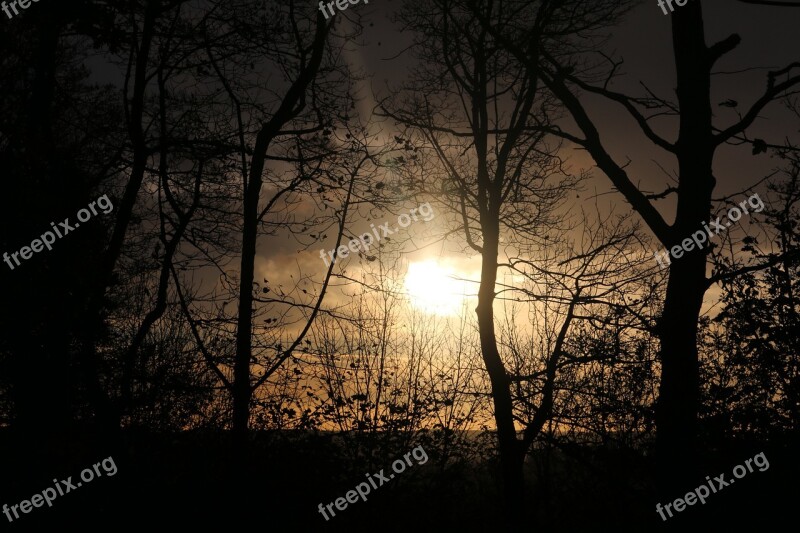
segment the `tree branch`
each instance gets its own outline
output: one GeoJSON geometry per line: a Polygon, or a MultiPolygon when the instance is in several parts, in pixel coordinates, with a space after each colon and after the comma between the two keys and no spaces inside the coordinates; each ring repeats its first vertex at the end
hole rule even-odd
{"type": "Polygon", "coordinates": [[[753,123],[762,109],[784,91],[800,83],[800,76],[790,77],[785,81],[776,85],[775,78],[780,75],[788,73],[793,67],[800,67],[800,62],[794,62],[783,69],[768,74],[768,81],[767,88],[763,95],[755,102],[749,110],[739,122],[724,130],[713,137],[714,142],[718,145],[727,141],[733,136],[742,132],[753,123]]]}

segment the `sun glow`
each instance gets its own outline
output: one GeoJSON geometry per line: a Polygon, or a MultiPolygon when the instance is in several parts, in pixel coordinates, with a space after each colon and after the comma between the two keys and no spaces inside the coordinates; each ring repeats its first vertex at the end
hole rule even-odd
{"type": "Polygon", "coordinates": [[[467,282],[455,278],[456,274],[454,269],[441,266],[436,261],[430,260],[428,261],[410,263],[404,282],[406,291],[413,306],[428,313],[440,315],[454,315],[460,312],[465,299],[468,295],[467,282]]]}

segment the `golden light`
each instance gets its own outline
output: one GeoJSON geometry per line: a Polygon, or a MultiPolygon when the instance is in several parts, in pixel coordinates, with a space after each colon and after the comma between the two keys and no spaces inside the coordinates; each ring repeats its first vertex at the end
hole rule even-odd
{"type": "Polygon", "coordinates": [[[439,265],[436,261],[430,260],[422,262],[414,262],[409,264],[404,283],[406,291],[413,306],[428,313],[440,315],[454,315],[460,312],[465,299],[468,295],[467,282],[455,279],[456,274],[454,269],[439,265]]]}

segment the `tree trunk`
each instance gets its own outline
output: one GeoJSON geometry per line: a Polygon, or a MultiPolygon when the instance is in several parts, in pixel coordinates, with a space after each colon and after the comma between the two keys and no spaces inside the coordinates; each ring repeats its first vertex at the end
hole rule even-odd
{"type": "Polygon", "coordinates": [[[137,198],[142,186],[147,166],[148,151],[143,124],[144,111],[151,47],[155,34],[156,21],[161,9],[160,0],[152,0],[146,4],[141,33],[141,40],[135,57],[133,91],[130,103],[130,115],[128,131],[133,151],[133,160],[129,179],[124,193],[115,210],[115,223],[108,246],[93,277],[94,281],[92,289],[88,295],[82,324],[79,331],[80,339],[79,362],[89,401],[95,410],[95,418],[100,428],[109,435],[116,435],[120,428],[121,414],[101,384],[98,365],[97,342],[101,327],[105,293],[112,283],[114,270],[121,254],[126,234],[129,227],[137,198]]]}
{"type": "MultiPolygon", "coordinates": [[[[659,396],[656,415],[660,481],[661,490],[667,495],[682,491],[697,473],[697,421],[699,401],[699,368],[697,344],[697,330],[703,297],[707,288],[705,275],[707,247],[686,253],[671,263],[663,314],[659,324],[662,370],[659,396]]],[[[672,242],[666,244],[673,247],[703,227],[710,217],[711,195],[716,181],[712,173],[714,146],[710,94],[710,72],[712,61],[705,40],[700,3],[693,3],[673,15],[673,44],[675,53],[677,80],[677,93],[681,115],[679,135],[676,145],[679,168],[678,202],[676,218],[671,232],[672,242]]]]}
{"type": "Polygon", "coordinates": [[[268,143],[262,134],[258,140],[243,206],[243,225],[240,267],[240,281],[236,344],[236,352],[234,364],[233,401],[232,426],[235,440],[239,445],[243,445],[248,430],[252,390],[250,382],[250,365],[252,354],[252,328],[254,263],[255,259],[258,223],[258,204],[261,190],[264,159],[268,143]],[[264,144],[263,151],[259,149],[259,144],[264,144]]]}
{"type": "Polygon", "coordinates": [[[250,367],[252,355],[252,328],[254,265],[260,216],[258,209],[267,154],[270,144],[284,126],[296,117],[305,107],[305,93],[319,72],[329,27],[321,13],[317,13],[316,30],[308,62],[301,65],[300,73],[287,92],[272,118],[262,127],[257,136],[249,171],[249,178],[245,187],[243,205],[243,229],[241,254],[239,299],[234,367],[232,427],[235,443],[243,453],[249,424],[251,398],[253,390],[250,380],[250,367]]]}
{"type": "Polygon", "coordinates": [[[697,327],[704,289],[698,285],[697,268],[681,263],[672,263],[663,313],[659,324],[660,356],[662,366],[659,396],[656,409],[657,437],[656,445],[658,458],[660,487],[665,496],[669,497],[685,489],[685,483],[696,473],[697,417],[699,397],[699,371],[697,341],[697,327]]]}
{"type": "Polygon", "coordinates": [[[504,494],[505,518],[509,527],[514,528],[521,524],[520,516],[524,500],[523,453],[517,437],[513,419],[513,406],[509,379],[498,350],[495,333],[493,307],[497,269],[497,261],[499,237],[499,217],[490,206],[488,216],[482,218],[483,246],[481,276],[476,312],[478,321],[482,356],[491,382],[495,421],[497,427],[498,443],[504,494]]]}

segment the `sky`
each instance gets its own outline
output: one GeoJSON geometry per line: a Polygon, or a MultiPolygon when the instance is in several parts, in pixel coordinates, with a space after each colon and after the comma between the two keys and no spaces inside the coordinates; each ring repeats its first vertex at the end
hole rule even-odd
{"type": "MultiPolygon", "coordinates": [[[[731,99],[740,103],[737,109],[716,105],[713,111],[716,124],[723,128],[738,120],[737,112],[743,112],[765,89],[767,70],[784,67],[793,60],[797,50],[798,39],[796,10],[749,5],[732,0],[705,0],[703,4],[707,44],[714,43],[736,32],[743,38],[741,44],[717,63],[712,88],[712,101],[716,104],[731,99]]],[[[641,82],[665,99],[674,99],[674,74],[670,17],[665,15],[654,0],[642,3],[631,11],[623,22],[611,31],[604,51],[625,62],[620,74],[611,84],[611,89],[633,95],[642,94],[641,82]]],[[[351,66],[363,69],[369,76],[359,87],[361,115],[366,119],[379,98],[404,81],[413,62],[409,50],[411,35],[400,30],[390,15],[400,3],[380,0],[359,6],[359,12],[368,22],[363,35],[363,45],[351,47],[346,55],[351,66]]],[[[663,190],[669,183],[669,174],[673,176],[677,173],[675,157],[656,148],[642,135],[634,122],[620,106],[590,96],[586,101],[592,117],[599,126],[602,140],[617,161],[630,159],[629,176],[644,189],[653,192],[663,190]]],[[[779,162],[766,154],[752,156],[750,146],[729,147],[721,146],[713,163],[717,183],[716,198],[742,191],[779,166],[779,162]]],[[[585,202],[593,201],[595,192],[607,208],[629,209],[620,195],[613,190],[608,179],[594,167],[590,157],[583,151],[568,147],[564,151],[575,169],[593,169],[585,202]]],[[[764,111],[749,132],[752,138],[758,137],[779,145],[788,131],[796,138],[798,131],[780,102],[774,102],[764,111]]],[[[437,259],[444,269],[454,270],[463,277],[475,277],[479,269],[478,256],[467,257],[439,243],[435,247],[407,255],[410,262],[437,259]]],[[[671,119],[660,119],[653,123],[656,131],[669,140],[674,140],[678,123],[671,119]]],[[[675,204],[671,199],[658,201],[657,206],[670,224],[673,220],[675,204]]],[[[709,305],[715,300],[717,291],[711,290],[706,298],[709,305]]],[[[721,213],[733,204],[726,203],[717,206],[721,213]]]]}
{"type": "MultiPolygon", "coordinates": [[[[749,5],[733,0],[703,0],[708,43],[716,42],[735,32],[743,38],[739,47],[719,61],[713,88],[713,101],[737,100],[741,111],[764,89],[767,69],[784,67],[795,58],[798,41],[796,10],[749,5]]],[[[392,20],[392,13],[401,5],[397,0],[374,0],[350,7],[366,22],[361,42],[351,42],[345,52],[345,58],[352,68],[362,71],[368,76],[358,84],[358,110],[366,123],[378,99],[407,79],[414,62],[409,50],[413,36],[392,20]]],[[[654,0],[648,0],[635,7],[613,31],[604,50],[625,61],[621,75],[613,81],[611,88],[629,94],[641,94],[640,81],[665,98],[674,97],[674,71],[669,16],[665,16],[654,0]]],[[[586,98],[591,115],[600,128],[602,140],[618,162],[630,159],[629,172],[635,182],[650,191],[661,191],[669,183],[665,172],[675,175],[676,163],[673,157],[654,148],[620,106],[606,103],[599,98],[586,98]]],[[[403,255],[401,268],[422,263],[429,265],[428,276],[416,274],[417,293],[426,291],[421,279],[438,276],[437,287],[449,284],[443,273],[476,281],[480,266],[480,256],[463,253],[465,248],[439,239],[447,214],[436,211],[436,218],[430,222],[416,222],[406,231],[414,240],[403,255]]],[[[319,280],[326,267],[318,252],[334,245],[331,238],[307,250],[300,250],[292,238],[264,236],[259,241],[256,269],[273,284],[293,285],[298,272],[311,273],[319,280]]],[[[779,162],[765,154],[752,156],[749,147],[723,147],[718,150],[714,165],[718,197],[742,190],[776,168],[779,162]]],[[[628,210],[626,203],[583,151],[567,146],[563,151],[575,171],[588,168],[592,176],[580,201],[588,203],[597,200],[608,209],[628,210]]],[[[751,130],[753,136],[778,144],[786,133],[797,136],[797,125],[791,123],[781,104],[777,102],[767,108],[751,130]]],[[[714,106],[715,118],[721,127],[737,120],[736,109],[714,106]]],[[[395,224],[396,214],[386,212],[369,221],[361,221],[354,228],[362,231],[370,222],[395,224]]],[[[654,122],[656,130],[671,141],[677,130],[675,122],[654,122]]],[[[674,218],[674,203],[668,199],[657,202],[657,206],[670,224],[674,218]]],[[[98,64],[93,74],[98,82],[116,82],[105,73],[115,72],[98,64]]],[[[392,136],[391,123],[383,122],[385,137],[392,136]]],[[[207,289],[219,280],[215,274],[205,280],[207,289]]],[[[356,261],[351,261],[350,274],[358,273],[360,267],[356,261]]],[[[711,289],[706,301],[714,302],[716,290],[711,289]]],[[[341,301],[341,297],[331,294],[330,302],[341,301]]],[[[229,267],[235,272],[239,265],[235,260],[229,267]]]]}

